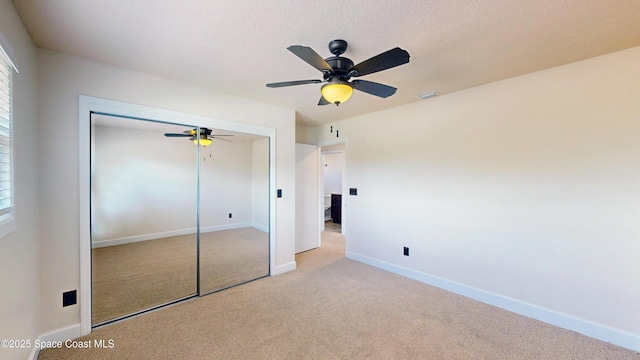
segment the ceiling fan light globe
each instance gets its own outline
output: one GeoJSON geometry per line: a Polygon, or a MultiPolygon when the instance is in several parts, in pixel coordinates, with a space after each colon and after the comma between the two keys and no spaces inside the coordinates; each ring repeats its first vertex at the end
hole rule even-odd
{"type": "Polygon", "coordinates": [[[204,147],[211,145],[212,141],[211,139],[205,137],[201,137],[193,140],[194,144],[198,145],[199,144],[204,147]]]}
{"type": "Polygon", "coordinates": [[[350,84],[346,82],[341,81],[339,82],[330,82],[322,86],[321,91],[322,95],[328,102],[337,104],[346,102],[351,96],[353,92],[353,88],[350,84]]]}

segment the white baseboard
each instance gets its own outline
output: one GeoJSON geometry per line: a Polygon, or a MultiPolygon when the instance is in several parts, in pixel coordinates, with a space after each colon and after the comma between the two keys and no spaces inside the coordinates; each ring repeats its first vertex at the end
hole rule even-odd
{"type": "MultiPolygon", "coordinates": [[[[38,336],[39,343],[48,342],[64,342],[70,339],[75,339],[81,336],[81,328],[80,324],[73,325],[62,328],[45,333],[38,336]]],[[[29,356],[29,360],[37,360],[39,353],[41,349],[34,346],[29,356]]]]}
{"type": "MultiPolygon", "coordinates": [[[[113,239],[105,239],[92,242],[92,248],[96,248],[120,245],[144,241],[191,234],[196,234],[196,228],[188,228],[190,229],[185,229],[163,232],[140,235],[113,239]]],[[[200,231],[203,233],[250,227],[255,227],[253,223],[243,222],[245,223],[239,223],[220,225],[216,226],[202,227],[200,231]]]]}
{"type": "Polygon", "coordinates": [[[33,347],[29,355],[28,360],[37,360],[39,355],[40,349],[35,347],[33,347]]]}
{"type": "Polygon", "coordinates": [[[274,271],[272,271],[271,276],[273,276],[285,273],[291,271],[295,270],[297,267],[297,263],[294,261],[281,265],[275,267],[274,271]]]}
{"type": "Polygon", "coordinates": [[[463,296],[525,316],[566,329],[580,333],[590,337],[636,351],[640,351],[640,335],[589,321],[518,300],[487,291],[472,287],[436,276],[421,272],[401,266],[351,252],[347,252],[346,257],[396,274],[422,282],[463,296]]]}
{"type": "Polygon", "coordinates": [[[255,228],[261,231],[266,232],[268,233],[269,231],[269,227],[270,226],[261,224],[253,222],[251,223],[251,227],[255,228]]]}

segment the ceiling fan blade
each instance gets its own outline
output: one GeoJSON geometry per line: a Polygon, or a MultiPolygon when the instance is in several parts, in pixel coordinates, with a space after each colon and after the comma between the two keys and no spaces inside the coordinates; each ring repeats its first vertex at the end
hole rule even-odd
{"type": "Polygon", "coordinates": [[[330,102],[326,100],[322,95],[318,103],[318,105],[327,105],[331,104],[330,102]]]}
{"type": "Polygon", "coordinates": [[[314,80],[306,80],[290,81],[274,83],[270,83],[266,84],[267,87],[274,88],[290,86],[298,85],[311,84],[316,83],[320,83],[323,81],[316,79],[312,79],[314,80]]]}
{"type": "Polygon", "coordinates": [[[333,68],[318,54],[314,50],[309,47],[297,45],[293,45],[288,47],[287,49],[300,58],[315,68],[321,71],[327,71],[332,72],[333,68]]]}
{"type": "Polygon", "coordinates": [[[169,137],[188,137],[192,136],[191,134],[187,134],[173,133],[165,133],[164,136],[169,137]]]}
{"type": "Polygon", "coordinates": [[[351,84],[353,88],[379,97],[386,98],[396,93],[397,88],[382,84],[374,82],[362,80],[352,80],[351,84]]]}
{"type": "Polygon", "coordinates": [[[409,62],[409,53],[405,50],[396,47],[396,48],[387,51],[362,62],[352,67],[349,71],[354,71],[358,73],[351,76],[357,77],[377,72],[398,66],[409,62]]]}

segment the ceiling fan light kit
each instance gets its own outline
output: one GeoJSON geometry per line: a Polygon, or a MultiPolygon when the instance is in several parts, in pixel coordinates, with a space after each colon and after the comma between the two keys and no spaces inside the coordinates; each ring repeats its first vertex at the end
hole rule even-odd
{"type": "Polygon", "coordinates": [[[195,139],[193,139],[194,144],[198,145],[199,144],[204,147],[211,145],[212,141],[213,140],[209,139],[206,135],[201,135],[201,136],[195,139]]]}
{"type": "Polygon", "coordinates": [[[408,63],[410,56],[408,52],[398,47],[394,48],[355,65],[352,60],[339,56],[347,50],[347,42],[343,40],[334,40],[329,43],[329,49],[334,56],[324,59],[309,47],[296,45],[286,48],[307,63],[323,73],[323,80],[315,79],[290,81],[265,84],[272,88],[309,84],[326,83],[321,89],[322,96],[317,105],[338,104],[348,101],[354,89],[379,97],[386,98],[396,93],[396,88],[383,84],[362,80],[348,81],[352,78],[370,74],[408,63]]]}
{"type": "Polygon", "coordinates": [[[327,84],[323,85],[321,89],[322,96],[329,102],[338,105],[347,101],[351,96],[353,92],[353,87],[347,82],[335,78],[330,80],[327,84]]]}

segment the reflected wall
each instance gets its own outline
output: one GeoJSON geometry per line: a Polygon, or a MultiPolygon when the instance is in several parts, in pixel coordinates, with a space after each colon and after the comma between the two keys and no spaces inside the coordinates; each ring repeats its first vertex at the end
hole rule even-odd
{"type": "Polygon", "coordinates": [[[226,141],[214,142],[214,146],[201,149],[200,180],[200,279],[201,293],[208,293],[267,275],[269,270],[269,139],[267,138],[235,133],[230,142],[226,141]]]}
{"type": "Polygon", "coordinates": [[[269,274],[269,138],[225,131],[227,137],[216,139],[207,147],[197,146],[187,137],[165,137],[164,133],[182,133],[195,127],[99,115],[92,115],[91,187],[92,297],[92,326],[98,325],[186,298],[219,290],[261,277],[269,274]]]}

